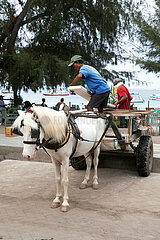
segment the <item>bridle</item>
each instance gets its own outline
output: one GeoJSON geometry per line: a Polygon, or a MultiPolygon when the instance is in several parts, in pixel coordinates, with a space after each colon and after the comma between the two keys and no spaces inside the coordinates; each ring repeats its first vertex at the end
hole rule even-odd
{"type": "Polygon", "coordinates": [[[53,138],[50,138],[46,140],[47,139],[43,139],[41,143],[40,138],[40,130],[42,127],[39,122],[37,118],[35,121],[38,125],[38,129],[31,129],[31,138],[36,138],[36,140],[34,141],[23,141],[24,144],[35,144],[36,146],[36,150],[40,149],[38,148],[42,148],[46,151],[44,152],[47,152],[45,148],[51,149],[57,151],[57,149],[61,148],[62,147],[68,142],[70,135],[70,128],[68,123],[67,122],[66,129],[66,135],[62,141],[60,143],[56,142],[52,142],[50,143],[51,140],[53,140],[53,138]]]}

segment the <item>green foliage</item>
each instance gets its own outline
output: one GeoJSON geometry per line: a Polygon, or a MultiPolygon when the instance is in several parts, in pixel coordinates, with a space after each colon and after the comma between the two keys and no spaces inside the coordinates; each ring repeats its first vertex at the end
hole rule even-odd
{"type": "Polygon", "coordinates": [[[11,114],[11,113],[15,112],[14,111],[13,107],[10,107],[7,112],[11,114]]]}
{"type": "Polygon", "coordinates": [[[141,52],[140,51],[142,58],[138,57],[137,62],[140,66],[150,72],[160,73],[160,23],[159,25],[160,20],[160,2],[159,0],[155,0],[156,7],[155,9],[155,13],[148,18],[145,17],[139,12],[135,19],[135,23],[136,23],[138,27],[138,31],[137,32],[139,36],[139,39],[142,45],[141,52]]]}
{"type": "Polygon", "coordinates": [[[122,50],[119,41],[125,34],[130,32],[130,16],[134,13],[135,7],[132,0],[81,0],[72,0],[68,1],[64,0],[27,0],[23,7],[20,0],[16,6],[8,0],[2,0],[2,4],[0,4],[0,10],[3,14],[0,17],[0,28],[1,32],[0,39],[0,82],[4,84],[8,83],[13,89],[15,93],[22,88],[25,90],[31,89],[34,91],[43,88],[44,84],[49,87],[53,87],[64,82],[68,85],[74,73],[69,72],[67,65],[71,56],[78,54],[82,55],[86,62],[94,66],[108,77],[110,73],[102,71],[106,63],[115,63],[122,58],[122,50]],[[19,7],[18,12],[15,11],[17,6],[19,7]]]}
{"type": "Polygon", "coordinates": [[[117,95],[114,91],[114,87],[112,85],[111,87],[110,96],[109,97],[109,101],[107,101],[111,104],[115,104],[117,101],[117,95]]]}

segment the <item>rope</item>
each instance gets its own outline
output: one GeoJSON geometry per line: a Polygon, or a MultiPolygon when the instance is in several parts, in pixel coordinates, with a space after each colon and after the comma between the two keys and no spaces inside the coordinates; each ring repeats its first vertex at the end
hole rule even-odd
{"type": "MultiPolygon", "coordinates": [[[[105,143],[106,142],[116,142],[114,141],[123,142],[124,140],[125,139],[119,140],[117,139],[111,140],[106,139],[105,141],[100,141],[105,143]]],[[[83,141],[92,142],[100,142],[98,141],[90,140],[86,139],[81,140],[83,141]]]]}

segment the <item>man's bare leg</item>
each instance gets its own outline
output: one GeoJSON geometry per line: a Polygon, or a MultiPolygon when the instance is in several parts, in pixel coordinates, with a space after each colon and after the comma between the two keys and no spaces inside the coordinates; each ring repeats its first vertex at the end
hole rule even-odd
{"type": "Polygon", "coordinates": [[[87,107],[87,111],[93,111],[93,108],[92,108],[88,106],[87,107]]]}
{"type": "Polygon", "coordinates": [[[103,108],[101,107],[98,108],[99,113],[103,113],[103,108]]]}

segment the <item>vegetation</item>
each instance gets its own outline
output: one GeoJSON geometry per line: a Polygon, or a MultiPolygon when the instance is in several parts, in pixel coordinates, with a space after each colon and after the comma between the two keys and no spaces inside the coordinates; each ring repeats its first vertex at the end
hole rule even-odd
{"type": "Polygon", "coordinates": [[[107,101],[111,104],[115,104],[117,101],[117,94],[116,94],[113,86],[111,86],[111,91],[109,97],[109,101],[107,101]]]}
{"type": "Polygon", "coordinates": [[[149,15],[149,17],[143,16],[141,12],[139,11],[135,19],[135,23],[136,23],[138,27],[138,32],[137,30],[139,40],[141,44],[141,48],[138,49],[138,50],[142,57],[138,57],[137,62],[137,64],[140,64],[140,66],[150,72],[159,73],[160,73],[160,23],[159,25],[160,19],[160,0],[155,0],[155,10],[154,14],[149,15]]]}
{"type": "MultiPolygon", "coordinates": [[[[124,50],[121,46],[121,42],[125,34],[132,38],[132,24],[131,20],[135,14],[137,7],[133,4],[134,0],[72,0],[68,1],[64,0],[7,0],[1,0],[0,7],[0,81],[1,85],[11,86],[14,92],[15,106],[18,102],[17,90],[22,88],[25,90],[31,89],[36,92],[36,90],[41,89],[45,85],[52,88],[63,82],[68,85],[73,74],[67,67],[68,62],[71,56],[78,54],[82,55],[86,61],[97,68],[107,78],[112,78],[111,73],[105,70],[104,67],[107,63],[115,64],[124,57],[124,50]]],[[[141,18],[140,12],[137,17],[141,18]]]]}
{"type": "MultiPolygon", "coordinates": [[[[75,54],[81,54],[84,59],[101,70],[106,62],[116,63],[121,57],[121,49],[119,45],[120,37],[127,31],[129,31],[130,15],[133,11],[134,7],[131,0],[104,0],[100,1],[86,0],[72,0],[68,1],[62,0],[27,0],[24,2],[20,0],[14,1],[2,0],[0,4],[0,33],[0,48],[1,52],[0,57],[0,81],[2,85],[7,84],[13,88],[15,100],[17,99],[17,90],[22,88],[26,90],[30,88],[35,91],[45,85],[53,87],[63,82],[68,83],[68,76],[72,74],[68,72],[67,64],[71,56],[75,54]]],[[[108,71],[103,74],[109,75],[108,71]]]]}

